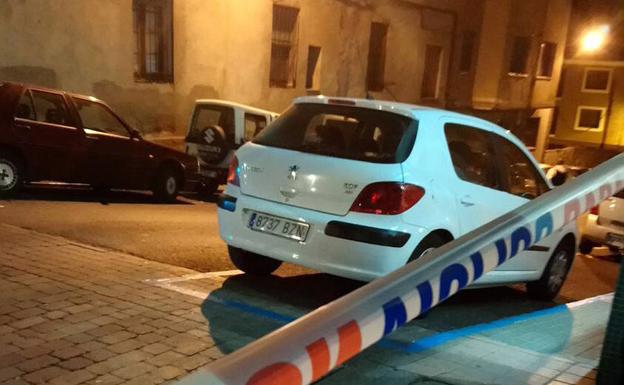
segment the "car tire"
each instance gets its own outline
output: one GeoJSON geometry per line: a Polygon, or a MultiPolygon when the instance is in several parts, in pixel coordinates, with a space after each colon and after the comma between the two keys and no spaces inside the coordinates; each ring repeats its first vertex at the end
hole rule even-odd
{"type": "Polygon", "coordinates": [[[228,253],[233,264],[240,270],[250,275],[265,276],[269,275],[282,265],[282,261],[267,257],[231,246],[228,246],[228,253]]]}
{"type": "Polygon", "coordinates": [[[560,243],[554,251],[541,277],[538,281],[530,282],[526,284],[527,293],[532,298],[544,301],[551,301],[557,296],[564,283],[573,262],[575,252],[574,247],[564,243],[560,243]]]}
{"type": "Polygon", "coordinates": [[[155,198],[158,202],[167,203],[174,203],[179,193],[180,183],[180,179],[177,172],[171,167],[165,167],[157,175],[153,192],[155,198]]]}
{"type": "Polygon", "coordinates": [[[24,183],[24,169],[22,161],[19,157],[9,154],[4,154],[0,153],[0,198],[9,198],[15,196],[24,183]]]}
{"type": "Polygon", "coordinates": [[[586,239],[582,239],[579,245],[579,251],[583,254],[590,254],[594,247],[600,246],[599,245],[599,244],[595,242],[586,239]]]}
{"type": "Polygon", "coordinates": [[[433,233],[425,237],[416,248],[410,257],[408,263],[420,258],[426,254],[434,249],[444,245],[444,244],[448,243],[443,237],[437,234],[433,233]]]}

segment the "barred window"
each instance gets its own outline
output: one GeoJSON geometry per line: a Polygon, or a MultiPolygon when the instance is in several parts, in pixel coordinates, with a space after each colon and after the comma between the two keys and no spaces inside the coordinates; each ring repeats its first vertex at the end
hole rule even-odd
{"type": "Polygon", "coordinates": [[[134,29],[135,41],[135,80],[139,81],[160,82],[173,82],[173,75],[172,0],[133,0],[134,29]]]}
{"type": "Polygon", "coordinates": [[[273,5],[272,39],[270,73],[270,87],[294,88],[296,84],[296,68],[298,33],[298,19],[299,9],[291,7],[278,5],[273,5]]]}

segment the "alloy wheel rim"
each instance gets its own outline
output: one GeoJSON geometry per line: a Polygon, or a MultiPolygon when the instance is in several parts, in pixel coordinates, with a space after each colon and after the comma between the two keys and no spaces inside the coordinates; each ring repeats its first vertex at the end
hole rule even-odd
{"type": "Polygon", "coordinates": [[[17,177],[14,166],[10,163],[2,160],[0,160],[0,190],[8,190],[14,187],[17,182],[17,177]]]}
{"type": "Polygon", "coordinates": [[[551,290],[556,290],[561,287],[564,281],[568,268],[568,259],[567,254],[563,249],[555,255],[549,279],[549,286],[551,290]]]}
{"type": "Polygon", "coordinates": [[[175,177],[169,177],[166,181],[166,190],[169,195],[174,194],[176,190],[176,182],[175,177]]]}

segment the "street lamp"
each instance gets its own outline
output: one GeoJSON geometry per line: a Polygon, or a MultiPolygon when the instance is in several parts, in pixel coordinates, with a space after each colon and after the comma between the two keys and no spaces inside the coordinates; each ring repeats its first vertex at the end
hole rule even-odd
{"type": "Polygon", "coordinates": [[[581,53],[587,54],[591,54],[596,52],[601,49],[604,45],[607,39],[610,29],[608,25],[601,25],[587,30],[581,39],[581,45],[580,49],[581,53]]]}

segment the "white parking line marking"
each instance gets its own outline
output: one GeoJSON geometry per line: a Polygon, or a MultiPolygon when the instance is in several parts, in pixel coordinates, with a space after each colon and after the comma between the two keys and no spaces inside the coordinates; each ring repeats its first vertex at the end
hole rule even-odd
{"type": "Polygon", "coordinates": [[[182,282],[191,280],[208,279],[216,279],[222,282],[222,280],[218,278],[232,276],[242,274],[242,271],[238,270],[229,270],[223,271],[191,274],[185,275],[178,277],[165,278],[153,280],[146,280],[152,282],[165,283],[182,282]]]}
{"type": "Polygon", "coordinates": [[[599,301],[603,302],[612,303],[613,301],[614,296],[614,292],[613,292],[605,294],[596,296],[573,302],[572,302],[565,304],[568,308],[574,308],[589,304],[595,302],[599,301]]]}

